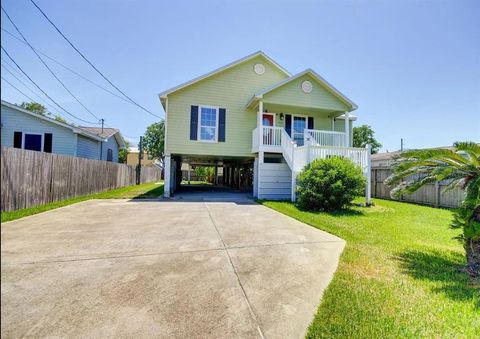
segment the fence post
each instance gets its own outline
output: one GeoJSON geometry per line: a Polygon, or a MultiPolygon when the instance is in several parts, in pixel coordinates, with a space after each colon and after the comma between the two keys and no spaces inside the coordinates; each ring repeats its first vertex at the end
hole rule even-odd
{"type": "Polygon", "coordinates": [[[439,207],[440,203],[440,183],[437,181],[436,181],[434,186],[435,188],[435,196],[434,205],[435,207],[439,207]]]}
{"type": "Polygon", "coordinates": [[[371,145],[367,143],[366,148],[367,152],[366,157],[366,174],[367,178],[366,195],[366,204],[367,206],[371,205],[371,145]]]}
{"type": "Polygon", "coordinates": [[[142,136],[140,136],[139,147],[138,164],[136,170],[136,184],[139,185],[141,180],[141,161],[143,154],[142,155],[143,150],[142,143],[142,136]]]}

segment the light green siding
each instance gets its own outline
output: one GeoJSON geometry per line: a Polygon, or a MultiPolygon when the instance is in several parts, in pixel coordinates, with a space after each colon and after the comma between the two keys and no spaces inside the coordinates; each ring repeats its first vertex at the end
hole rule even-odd
{"type": "Polygon", "coordinates": [[[263,98],[264,102],[273,104],[294,106],[299,107],[312,108],[343,112],[349,109],[345,104],[323,86],[314,78],[309,74],[306,74],[265,94],[263,98]],[[311,93],[304,93],[301,88],[301,83],[306,80],[311,82],[313,86],[311,93]]]}
{"type": "Polygon", "coordinates": [[[251,156],[252,136],[252,131],[256,126],[257,111],[246,109],[247,104],[256,92],[288,77],[276,67],[268,62],[264,57],[258,56],[178,91],[168,95],[166,154],[212,155],[225,156],[251,156]],[[203,105],[215,106],[226,109],[226,142],[210,143],[190,140],[190,105],[203,105]],[[254,72],[253,65],[259,62],[263,63],[266,69],[264,74],[259,75],[254,72]]]}

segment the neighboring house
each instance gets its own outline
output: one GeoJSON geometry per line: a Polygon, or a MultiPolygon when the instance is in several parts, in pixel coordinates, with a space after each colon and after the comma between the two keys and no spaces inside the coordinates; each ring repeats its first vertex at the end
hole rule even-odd
{"type": "Polygon", "coordinates": [[[393,151],[395,152],[390,152],[382,153],[372,154],[371,159],[371,164],[372,168],[385,168],[390,167],[391,163],[392,165],[393,159],[394,157],[400,154],[400,151],[393,151]]]}
{"type": "Polygon", "coordinates": [[[112,143],[112,138],[97,134],[89,130],[91,128],[73,126],[30,111],[2,100],[1,103],[1,144],[4,146],[51,153],[101,160],[108,160],[118,162],[118,147],[124,147],[124,143],[117,129],[115,132],[119,136],[113,137],[115,146],[112,143]]]}
{"type": "MultiPolygon", "coordinates": [[[[103,160],[115,162],[118,162],[118,158],[119,150],[126,147],[125,141],[121,135],[119,130],[114,128],[109,128],[91,127],[83,126],[79,128],[87,132],[98,136],[104,140],[100,145],[100,159],[103,160]]],[[[90,145],[85,145],[86,147],[90,147],[90,145]]]]}
{"type": "MultiPolygon", "coordinates": [[[[127,155],[127,159],[126,164],[134,166],[138,165],[139,161],[139,149],[136,147],[129,147],[127,155]]],[[[155,159],[151,158],[146,152],[142,152],[141,163],[142,166],[150,166],[154,165],[155,161],[155,159]]]]}
{"type": "Polygon", "coordinates": [[[308,69],[293,76],[263,52],[258,52],[159,94],[160,101],[166,113],[165,128],[165,196],[170,196],[180,183],[182,162],[192,165],[208,164],[223,168],[223,183],[236,187],[247,187],[253,181],[253,195],[258,198],[295,200],[296,177],[306,164],[317,158],[340,156],[349,158],[361,166],[366,176],[369,175],[368,165],[370,153],[368,149],[350,147],[352,142],[352,121],[356,119],[349,113],[358,107],[313,70],[308,69]]]}

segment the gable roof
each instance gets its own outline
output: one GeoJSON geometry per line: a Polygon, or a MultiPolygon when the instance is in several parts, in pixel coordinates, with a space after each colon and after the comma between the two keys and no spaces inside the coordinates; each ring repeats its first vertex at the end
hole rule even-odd
{"type": "Polygon", "coordinates": [[[104,128],[98,127],[80,126],[79,128],[83,130],[96,135],[102,138],[103,139],[107,139],[111,137],[112,136],[114,136],[117,142],[120,147],[125,147],[125,142],[122,137],[119,130],[115,128],[104,128]]]}
{"type": "Polygon", "coordinates": [[[214,70],[203,75],[186,82],[162,92],[158,95],[165,110],[165,101],[168,95],[179,90],[212,76],[237,65],[252,59],[258,56],[262,56],[268,61],[275,66],[288,77],[292,76],[289,72],[267,55],[262,51],[258,51],[253,53],[214,70]]]}
{"type": "Polygon", "coordinates": [[[80,134],[91,139],[98,141],[104,141],[101,137],[95,134],[83,129],[80,127],[73,126],[56,120],[40,114],[31,111],[23,108],[14,104],[1,100],[1,106],[5,106],[17,111],[30,115],[34,117],[65,128],[72,130],[73,133],[80,134]]]}
{"type": "Polygon", "coordinates": [[[256,93],[252,98],[247,105],[247,107],[251,107],[251,105],[260,99],[266,94],[297,79],[302,76],[308,74],[310,75],[325,88],[335,96],[343,103],[350,107],[350,111],[356,110],[359,107],[352,101],[317,73],[313,70],[309,68],[295,75],[281,81],[256,93]]]}

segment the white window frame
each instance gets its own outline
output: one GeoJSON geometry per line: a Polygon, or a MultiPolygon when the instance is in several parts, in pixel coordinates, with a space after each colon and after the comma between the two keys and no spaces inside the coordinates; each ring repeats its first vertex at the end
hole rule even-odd
{"type": "MultiPolygon", "coordinates": [[[[25,149],[25,138],[27,134],[30,135],[40,135],[41,137],[41,148],[40,152],[43,152],[44,150],[44,133],[34,132],[22,132],[22,149],[25,149]]],[[[53,149],[53,144],[52,147],[53,149]]]]}
{"type": "MultiPolygon", "coordinates": [[[[219,117],[219,107],[217,106],[202,105],[198,105],[199,110],[198,111],[197,132],[197,140],[198,142],[211,143],[218,143],[218,139],[219,117]],[[202,108],[213,109],[217,110],[216,111],[216,118],[215,135],[215,139],[213,140],[205,140],[201,139],[201,120],[202,108]]],[[[203,126],[206,127],[213,127],[211,126],[203,126]]]]}

